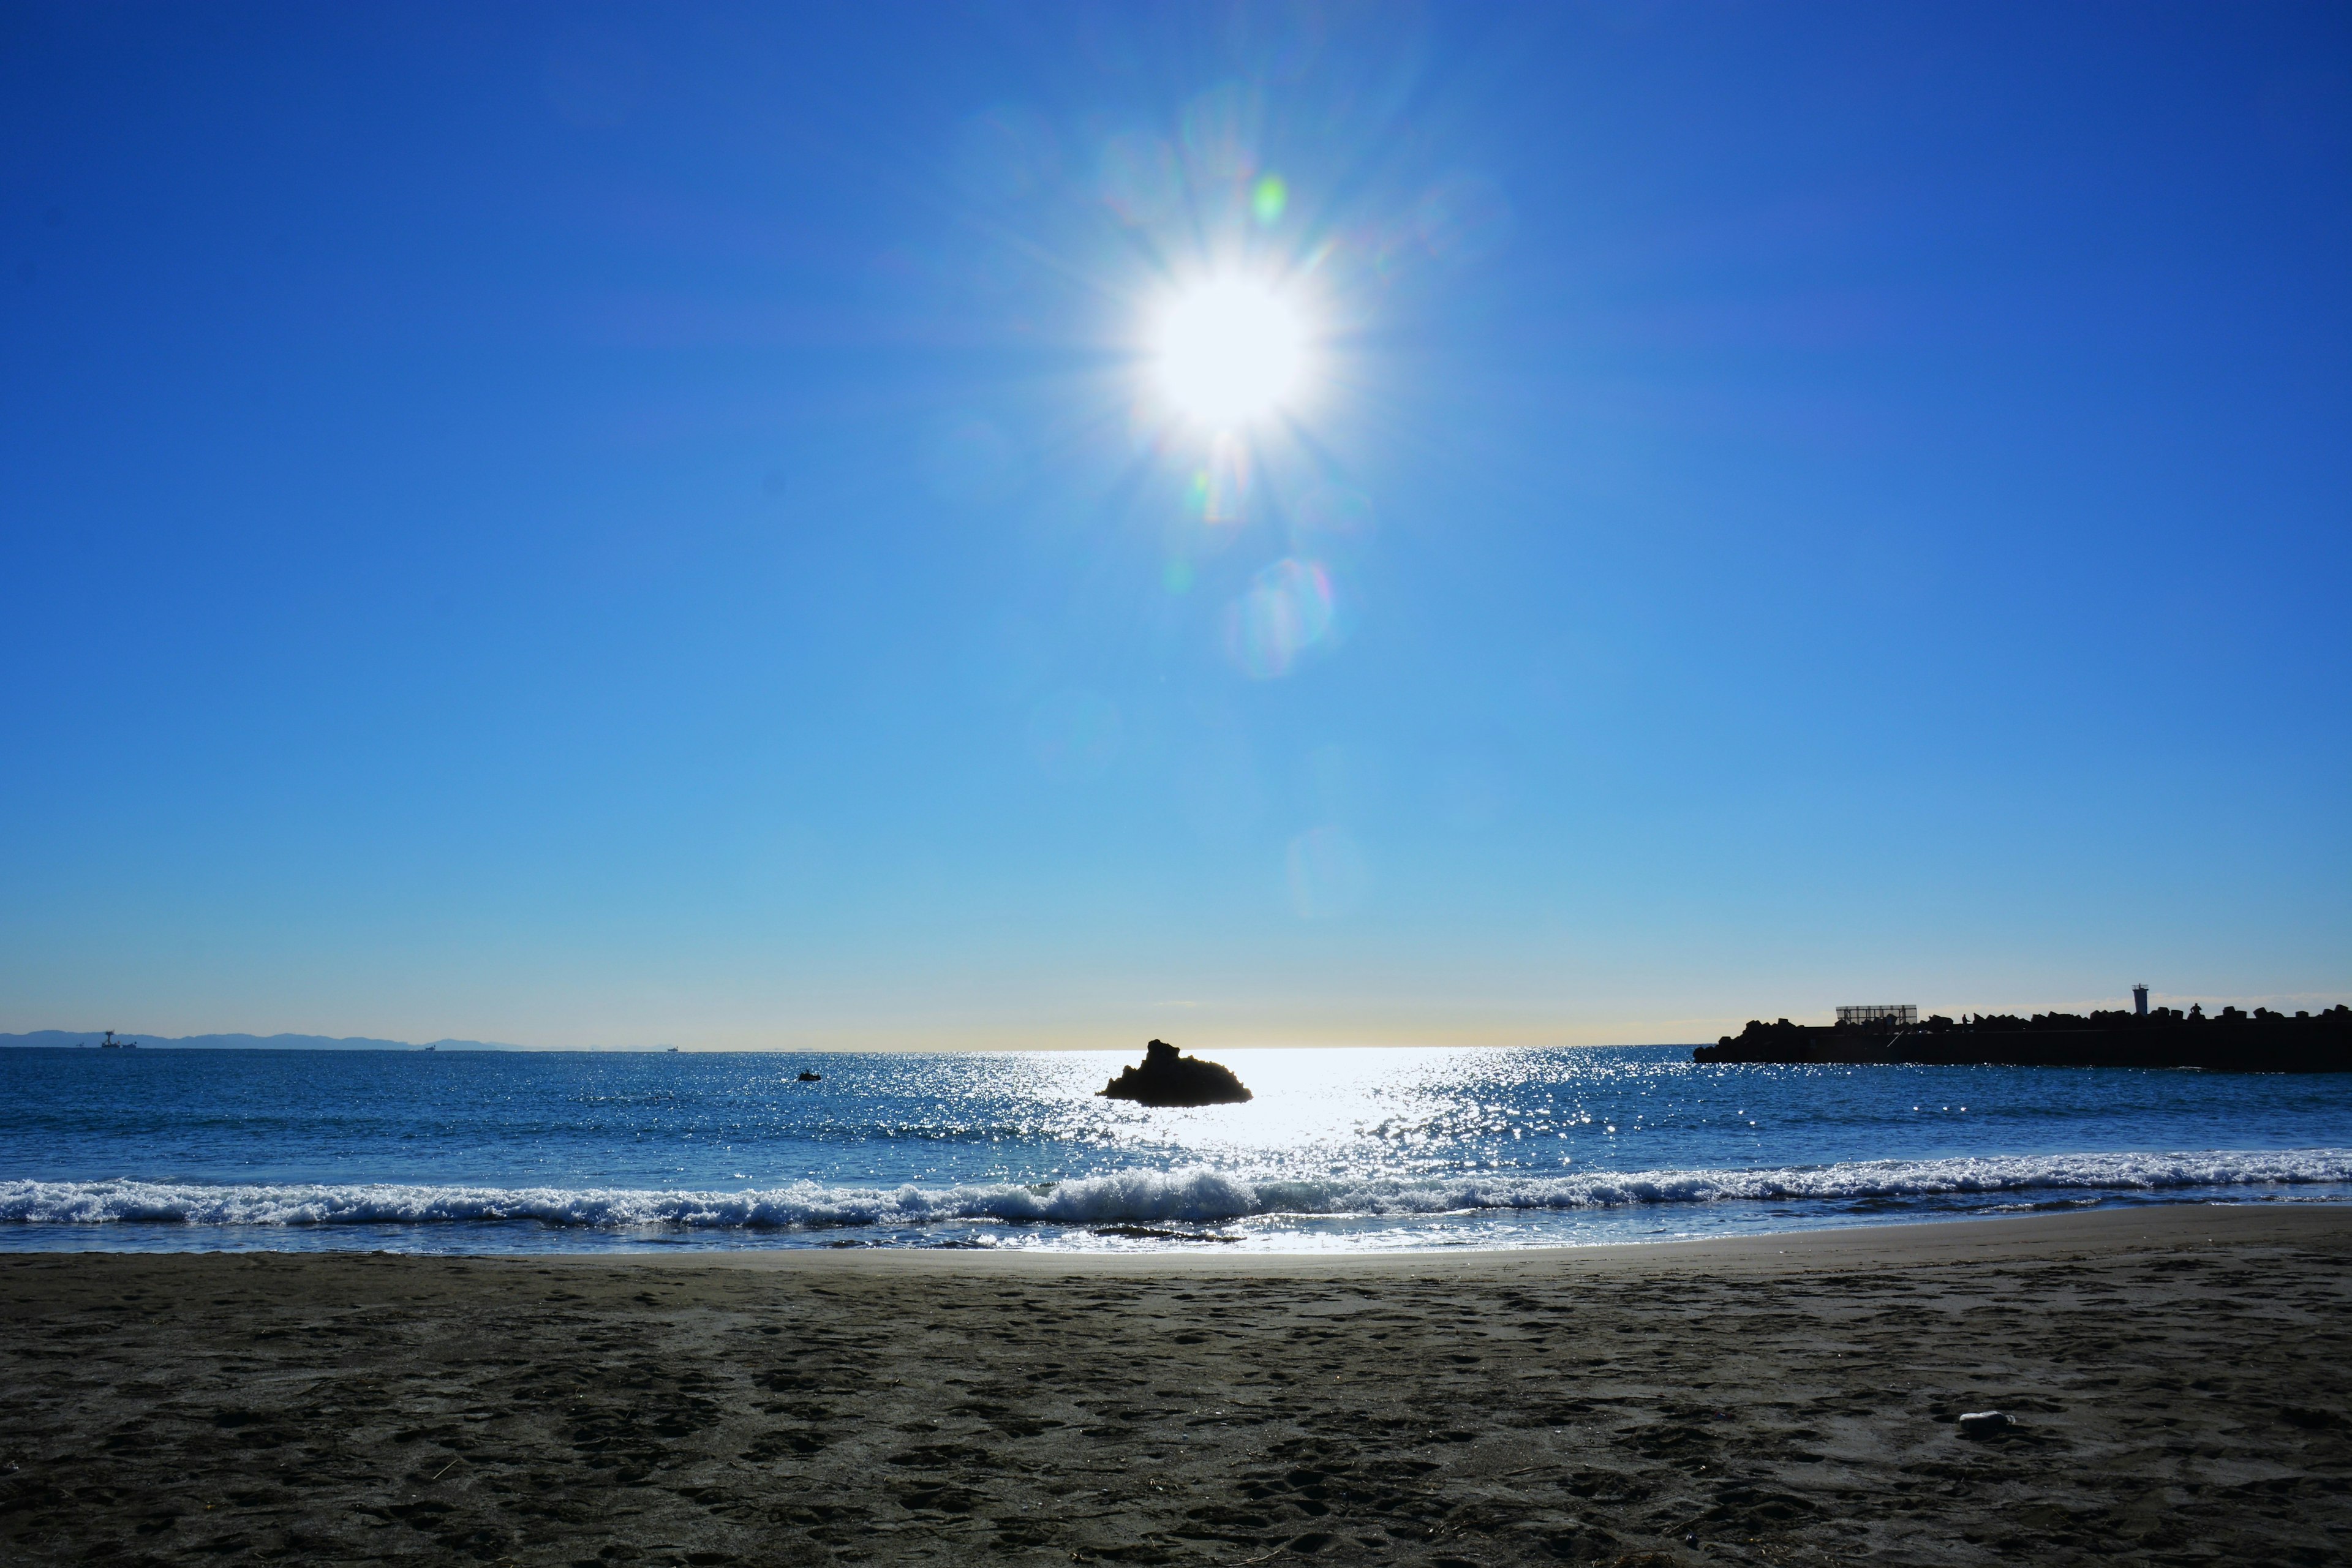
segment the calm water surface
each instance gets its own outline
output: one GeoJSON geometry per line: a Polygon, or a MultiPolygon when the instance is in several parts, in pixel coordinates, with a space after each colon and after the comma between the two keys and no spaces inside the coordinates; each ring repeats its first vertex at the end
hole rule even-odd
{"type": "Polygon", "coordinates": [[[1679,1047],[1512,1050],[1241,1050],[1218,1053],[1257,1093],[1245,1105],[1163,1111],[1098,1099],[1092,1092],[1137,1053],[917,1055],[0,1051],[0,1248],[378,1247],[436,1251],[873,1245],[1301,1250],[1576,1244],[2146,1202],[2352,1202],[2352,1078],[1991,1068],[1698,1066],[1679,1047]]]}

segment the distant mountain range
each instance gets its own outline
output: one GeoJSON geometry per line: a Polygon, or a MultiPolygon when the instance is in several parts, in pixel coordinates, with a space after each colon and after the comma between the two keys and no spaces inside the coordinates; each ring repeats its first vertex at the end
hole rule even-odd
{"type": "MultiPolygon", "coordinates": [[[[376,1050],[383,1051],[415,1051],[426,1048],[426,1045],[383,1039],[286,1034],[260,1037],[246,1034],[221,1034],[178,1037],[131,1035],[117,1037],[142,1048],[376,1050]]],[[[106,1031],[98,1030],[79,1032],[47,1030],[22,1034],[0,1034],[0,1048],[98,1047],[106,1031]]],[[[508,1051],[528,1048],[510,1045],[471,1040],[442,1039],[427,1043],[436,1050],[508,1051]]]]}

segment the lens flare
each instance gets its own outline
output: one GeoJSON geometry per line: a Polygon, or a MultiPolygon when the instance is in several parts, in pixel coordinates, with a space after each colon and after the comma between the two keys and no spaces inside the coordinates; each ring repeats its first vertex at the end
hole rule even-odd
{"type": "Polygon", "coordinates": [[[1279,221],[1287,204],[1288,195],[1286,183],[1277,175],[1268,174],[1258,181],[1253,190],[1252,206],[1255,216],[1262,226],[1270,226],[1279,221]]]}
{"type": "Polygon", "coordinates": [[[1307,365],[1306,332],[1297,310],[1273,288],[1254,279],[1226,276],[1196,283],[1180,293],[1162,310],[1154,336],[1156,367],[1161,390],[1186,415],[1220,428],[1230,428],[1273,411],[1297,394],[1307,365]]]}
{"type": "Polygon", "coordinates": [[[1226,626],[1227,652],[1238,668],[1252,679],[1265,679],[1286,676],[1307,650],[1327,642],[1334,633],[1338,609],[1330,574],[1320,563],[1286,558],[1257,573],[1249,589],[1228,608],[1226,626]]]}

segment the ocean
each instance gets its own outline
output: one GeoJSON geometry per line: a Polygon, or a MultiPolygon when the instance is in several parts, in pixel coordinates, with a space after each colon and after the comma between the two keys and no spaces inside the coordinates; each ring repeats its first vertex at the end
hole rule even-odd
{"type": "Polygon", "coordinates": [[[0,1052],[0,1249],[366,1249],[500,1252],[839,1247],[1326,1251],[1581,1245],[2154,1203],[2352,1202],[2352,1078],[2090,1069],[1692,1064],[1686,1047],[1217,1050],[1257,1095],[1248,1104],[1170,1111],[1103,1100],[1093,1091],[1141,1052],[972,1054],[670,1054],[11,1049],[0,1052]]]}

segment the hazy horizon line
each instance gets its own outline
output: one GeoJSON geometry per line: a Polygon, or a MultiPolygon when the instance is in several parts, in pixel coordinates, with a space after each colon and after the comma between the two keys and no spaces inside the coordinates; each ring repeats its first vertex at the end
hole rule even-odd
{"type": "MultiPolygon", "coordinates": [[[[1139,1051],[1147,1035],[1108,1043],[1049,1037],[1013,1043],[887,1042],[700,1045],[659,1041],[639,1044],[525,1044],[453,1037],[416,1041],[366,1036],[333,1036],[282,1029],[265,1035],[243,1031],[211,1031],[177,1036],[116,1030],[117,1038],[146,1048],[286,1050],[608,1054],[937,1054],[1139,1051]]],[[[1517,1028],[1480,1031],[1477,1038],[1434,1029],[1429,1037],[1404,1038],[1387,1032],[1344,1038],[1328,1035],[1251,1040],[1232,1038],[1220,1030],[1185,1031],[1192,1038],[1177,1042],[1189,1050],[1543,1048],[1610,1049],[1713,1044],[1725,1034],[1737,1034],[1748,1020],[1675,1020],[1682,1026],[1706,1029],[1705,1034],[1679,1039],[1572,1039],[1577,1025],[1551,1030],[1517,1028]]],[[[2226,1005],[2317,1010],[2352,1000],[2342,994],[2250,996],[2210,996],[2152,993],[2150,1002],[2177,1008],[2200,1004],[2210,1011],[2226,1005]]],[[[98,1047],[106,1029],[47,1029],[0,1033],[0,1048],[98,1047]]],[[[1990,1011],[2018,1014],[2113,1010],[2119,1005],[2111,997],[2095,1000],[1992,1009],[1959,1008],[1948,1016],[1990,1011]]],[[[1792,1016],[1768,1011],[1749,1016],[1767,1021],[1785,1016],[1798,1022],[1829,1022],[1834,1010],[1826,1006],[1792,1016]]],[[[1923,1017],[1946,1009],[1921,1005],[1923,1017]]]]}

